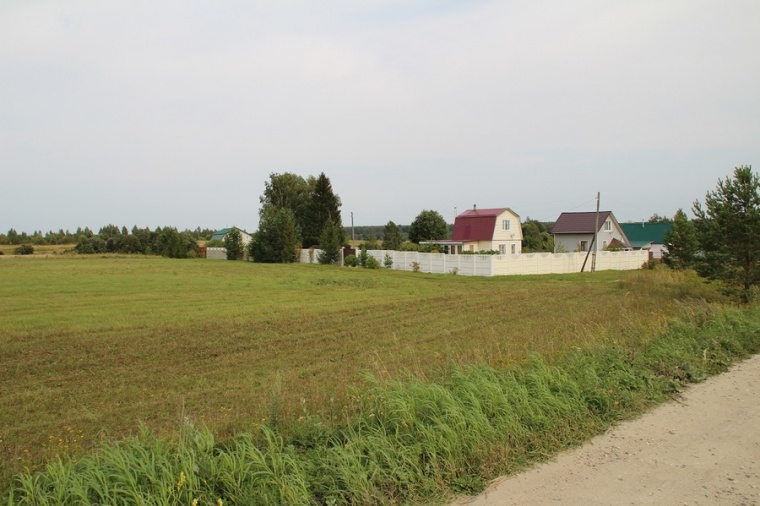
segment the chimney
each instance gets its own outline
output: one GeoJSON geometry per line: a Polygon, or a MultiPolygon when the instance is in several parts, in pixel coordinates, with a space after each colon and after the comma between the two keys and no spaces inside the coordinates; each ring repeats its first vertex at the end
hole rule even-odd
{"type": "Polygon", "coordinates": [[[477,206],[475,203],[473,206],[473,211],[477,212],[475,211],[477,211],[477,206]]]}

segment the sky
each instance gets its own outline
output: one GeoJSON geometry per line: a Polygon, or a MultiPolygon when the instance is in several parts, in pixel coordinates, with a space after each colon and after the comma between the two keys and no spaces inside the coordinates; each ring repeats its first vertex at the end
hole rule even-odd
{"type": "Polygon", "coordinates": [[[739,165],[760,166],[760,3],[756,0],[573,0],[320,0],[127,0],[0,0],[0,231],[43,231],[107,225],[217,229],[233,225],[254,232],[258,227],[259,199],[271,174],[289,172],[306,177],[324,172],[341,200],[343,224],[367,225],[408,224],[423,210],[436,210],[449,222],[466,209],[509,207],[524,218],[552,221],[563,211],[594,211],[598,192],[603,210],[612,210],[620,222],[645,220],[655,213],[671,217],[680,207],[687,211],[739,165]]]}

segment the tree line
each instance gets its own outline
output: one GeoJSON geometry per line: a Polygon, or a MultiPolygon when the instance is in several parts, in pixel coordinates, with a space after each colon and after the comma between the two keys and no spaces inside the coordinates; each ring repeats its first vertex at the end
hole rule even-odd
{"type": "MultiPolygon", "coordinates": [[[[49,231],[43,234],[42,231],[35,231],[31,234],[24,232],[18,232],[13,228],[9,229],[7,233],[0,233],[0,245],[66,245],[78,243],[81,239],[100,235],[95,233],[88,227],[79,227],[73,232],[61,229],[57,232],[49,231]]],[[[191,236],[197,241],[209,239],[214,234],[214,230],[198,227],[194,230],[186,230],[182,232],[191,236]]],[[[120,227],[120,231],[122,235],[128,235],[130,231],[125,227],[120,227]]],[[[116,225],[108,225],[100,229],[114,227],[116,225]]],[[[136,225],[132,230],[139,229],[136,225]]]]}

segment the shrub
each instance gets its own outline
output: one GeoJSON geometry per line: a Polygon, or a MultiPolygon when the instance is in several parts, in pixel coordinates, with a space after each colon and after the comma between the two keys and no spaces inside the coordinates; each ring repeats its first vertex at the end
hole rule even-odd
{"type": "Polygon", "coordinates": [[[420,262],[415,262],[417,261],[413,262],[412,263],[412,271],[415,272],[420,272],[420,262]]]}
{"type": "Polygon", "coordinates": [[[365,259],[364,267],[368,269],[378,269],[380,266],[380,262],[373,256],[368,256],[366,260],[365,259]]]}
{"type": "Polygon", "coordinates": [[[359,265],[359,261],[357,257],[354,255],[349,255],[344,258],[344,265],[348,267],[356,267],[359,265]]]}
{"type": "Polygon", "coordinates": [[[362,244],[360,247],[360,252],[358,257],[358,261],[359,265],[364,266],[365,266],[366,262],[369,257],[369,256],[366,250],[366,245],[362,244]]]}
{"type": "Polygon", "coordinates": [[[34,253],[34,249],[33,246],[29,245],[22,245],[14,249],[14,254],[19,255],[30,255],[34,253]]]}
{"type": "Polygon", "coordinates": [[[393,262],[393,260],[390,254],[386,253],[384,257],[384,261],[383,263],[385,268],[389,269],[392,268],[393,262]]]}

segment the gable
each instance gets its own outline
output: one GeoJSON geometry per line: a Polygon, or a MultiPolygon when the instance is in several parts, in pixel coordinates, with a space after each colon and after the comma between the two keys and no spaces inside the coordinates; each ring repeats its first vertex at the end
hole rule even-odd
{"type": "Polygon", "coordinates": [[[570,212],[561,214],[551,229],[551,234],[594,234],[597,223],[601,229],[606,221],[610,219],[611,211],[600,211],[597,219],[597,212],[570,212]]]}
{"type": "Polygon", "coordinates": [[[492,209],[476,209],[468,210],[456,217],[452,233],[451,240],[464,242],[487,241],[493,240],[497,224],[497,220],[501,218],[516,220],[512,226],[519,228],[519,216],[508,208],[494,208],[492,209]]]}

